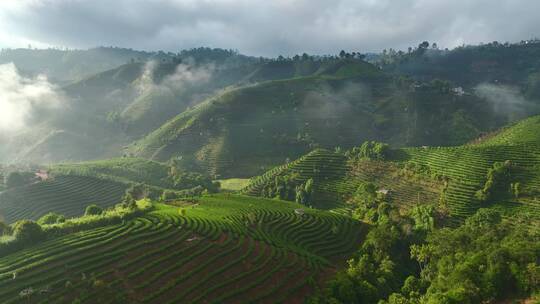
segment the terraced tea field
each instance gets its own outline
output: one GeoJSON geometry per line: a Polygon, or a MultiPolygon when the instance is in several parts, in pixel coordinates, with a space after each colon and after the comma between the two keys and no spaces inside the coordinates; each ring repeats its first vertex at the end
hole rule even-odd
{"type": "Polygon", "coordinates": [[[540,216],[540,204],[536,202],[536,198],[540,193],[540,175],[537,169],[540,162],[540,150],[532,145],[521,145],[517,146],[471,146],[440,148],[416,149],[405,149],[410,161],[426,165],[434,172],[449,177],[449,185],[446,195],[446,199],[453,217],[460,220],[471,215],[480,207],[489,207],[489,205],[484,205],[474,197],[476,191],[482,188],[486,180],[486,171],[492,167],[494,162],[502,162],[509,160],[516,166],[511,177],[513,182],[520,182],[523,188],[521,197],[514,199],[510,199],[511,203],[506,205],[509,210],[518,207],[526,207],[536,216],[540,216]]]}
{"type": "Polygon", "coordinates": [[[271,169],[264,174],[251,180],[249,185],[242,190],[246,194],[260,196],[264,185],[273,180],[275,176],[297,173],[301,182],[310,178],[314,178],[315,206],[319,208],[332,209],[343,212],[347,211],[346,202],[361,183],[372,182],[378,187],[390,190],[392,194],[392,201],[398,204],[404,209],[419,203],[438,203],[440,198],[450,213],[450,223],[458,224],[482,207],[494,207],[509,217],[518,212],[526,212],[534,219],[540,221],[540,148],[540,117],[535,116],[503,130],[499,134],[470,145],[451,147],[430,147],[398,149],[395,157],[387,161],[376,161],[364,160],[357,162],[348,162],[344,156],[327,150],[316,150],[288,164],[271,169]],[[511,196],[496,198],[492,204],[482,203],[475,197],[475,193],[485,185],[487,172],[495,162],[504,162],[508,160],[512,162],[513,167],[510,179],[512,183],[520,183],[521,190],[518,197],[511,196]],[[429,169],[429,173],[425,174],[402,175],[401,168],[408,164],[420,165],[429,169]],[[442,181],[435,176],[447,178],[447,185],[442,181]]]}
{"type": "Polygon", "coordinates": [[[298,212],[300,205],[281,201],[224,194],[201,198],[197,204],[188,205],[183,202],[173,202],[176,206],[158,204],[155,211],[121,225],[104,227],[66,236],[5,257],[0,258],[0,303],[10,303],[78,303],[281,303],[303,303],[304,297],[332,273],[357,247],[365,232],[365,226],[347,217],[319,210],[307,209],[298,212]],[[21,297],[20,292],[29,288],[35,291],[31,296],[21,297]]]}
{"type": "Polygon", "coordinates": [[[404,208],[408,208],[420,201],[422,203],[433,203],[438,201],[442,186],[440,182],[427,179],[409,178],[398,175],[399,167],[392,162],[372,161],[367,160],[356,163],[350,163],[344,155],[322,149],[318,149],[288,164],[277,167],[254,179],[243,189],[244,193],[256,196],[261,195],[262,187],[276,176],[297,173],[301,182],[310,178],[314,179],[314,190],[315,206],[322,209],[330,209],[336,212],[347,213],[350,208],[347,202],[362,183],[373,183],[380,188],[390,189],[392,193],[392,201],[404,208]]]}
{"type": "Polygon", "coordinates": [[[65,215],[67,217],[79,216],[83,214],[86,207],[91,204],[96,204],[102,207],[108,207],[112,206],[120,201],[127,186],[124,184],[96,178],[92,177],[78,176],[58,176],[53,179],[38,183],[12,189],[5,191],[0,194],[0,217],[7,223],[11,223],[21,219],[29,219],[36,220],[48,212],[54,212],[65,215]]]}
{"type": "Polygon", "coordinates": [[[343,155],[324,149],[317,149],[296,160],[285,165],[279,166],[272,169],[260,176],[252,179],[250,183],[242,190],[243,193],[256,196],[260,195],[265,184],[270,181],[276,176],[290,174],[298,174],[298,180],[303,182],[311,178],[314,180],[314,206],[323,209],[329,209],[342,210],[346,207],[344,203],[347,197],[354,193],[360,182],[350,178],[350,167],[346,159],[343,155]]]}

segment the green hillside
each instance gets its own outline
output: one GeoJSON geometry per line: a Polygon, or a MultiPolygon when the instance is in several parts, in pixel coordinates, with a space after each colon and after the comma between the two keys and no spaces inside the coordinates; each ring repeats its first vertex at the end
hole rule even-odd
{"type": "Polygon", "coordinates": [[[85,209],[88,205],[96,204],[104,208],[110,207],[120,202],[128,185],[120,183],[91,177],[77,176],[57,176],[52,179],[42,182],[15,188],[5,191],[0,194],[0,218],[7,223],[12,223],[21,219],[29,219],[36,220],[47,213],[52,212],[62,214],[68,217],[80,216],[84,214],[85,209]]]}
{"type": "Polygon", "coordinates": [[[115,180],[126,183],[143,183],[156,186],[165,187],[169,186],[167,179],[169,172],[169,167],[164,164],[143,159],[129,158],[120,158],[107,160],[75,163],[68,163],[53,165],[49,167],[50,173],[54,175],[68,175],[87,176],[105,179],[115,180]]]}
{"type": "Polygon", "coordinates": [[[437,145],[461,144],[478,136],[484,131],[493,129],[506,120],[500,120],[485,100],[472,95],[457,96],[441,87],[439,83],[428,83],[420,89],[412,90],[408,83],[402,83],[364,62],[342,60],[328,65],[316,76],[270,81],[226,91],[177,116],[142,139],[131,145],[127,151],[130,155],[163,161],[179,157],[193,168],[224,177],[246,177],[262,173],[267,168],[284,163],[286,159],[295,159],[315,148],[353,147],[366,140],[382,140],[396,146],[437,145]],[[473,117],[483,117],[479,121],[473,117]]]}
{"type": "Polygon", "coordinates": [[[415,176],[408,174],[399,163],[384,161],[364,159],[360,161],[355,161],[348,158],[341,153],[318,149],[288,164],[277,167],[260,176],[251,179],[250,183],[241,191],[251,196],[267,196],[265,188],[274,184],[276,177],[292,177],[296,183],[305,183],[309,178],[313,180],[314,190],[309,205],[322,209],[329,209],[335,212],[349,214],[354,207],[351,200],[359,187],[367,183],[374,183],[380,189],[390,189],[392,201],[405,211],[419,203],[424,204],[437,202],[443,187],[442,182],[437,180],[433,180],[429,177],[415,176]]]}
{"type": "Polygon", "coordinates": [[[296,214],[294,209],[302,207],[292,203],[225,194],[201,198],[195,205],[184,205],[180,208],[170,205],[157,205],[155,211],[120,225],[103,227],[73,234],[0,258],[0,300],[4,303],[19,303],[21,290],[31,288],[37,292],[24,300],[28,303],[72,303],[77,300],[81,303],[124,303],[128,302],[151,303],[245,303],[249,302],[268,303],[282,303],[301,302],[330,275],[355,248],[365,232],[364,226],[346,217],[322,211],[306,209],[303,216],[296,214]]]}
{"type": "Polygon", "coordinates": [[[540,144],[540,116],[532,116],[532,117],[525,119],[505,128],[481,138],[472,144],[489,146],[490,145],[536,145],[540,144]]]}
{"type": "Polygon", "coordinates": [[[288,164],[273,169],[258,177],[252,179],[250,183],[242,192],[257,196],[265,196],[264,188],[273,185],[277,176],[288,176],[301,183],[310,178],[314,181],[314,192],[312,204],[321,208],[337,208],[343,211],[355,207],[349,203],[359,185],[373,183],[379,189],[388,189],[391,193],[390,200],[404,210],[419,204],[434,204],[444,213],[448,215],[450,223],[459,223],[476,212],[480,208],[495,208],[508,217],[518,213],[527,213],[534,219],[540,221],[540,175],[538,171],[540,164],[540,153],[538,149],[539,117],[531,117],[504,129],[500,133],[482,141],[478,144],[452,147],[428,147],[395,149],[387,160],[347,159],[343,154],[322,150],[316,150],[288,164]],[[505,181],[495,187],[493,197],[488,201],[482,201],[477,196],[477,192],[485,187],[488,170],[493,168],[494,164],[509,162],[510,169],[505,181]],[[511,186],[517,184],[518,191],[510,190],[511,186]]]}

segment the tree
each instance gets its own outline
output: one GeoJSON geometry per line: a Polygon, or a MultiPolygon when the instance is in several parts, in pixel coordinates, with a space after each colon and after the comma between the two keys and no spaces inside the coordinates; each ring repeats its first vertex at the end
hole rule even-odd
{"type": "Polygon", "coordinates": [[[28,220],[20,220],[13,225],[13,236],[18,240],[24,243],[30,243],[44,239],[45,235],[40,225],[35,222],[28,220]]]}
{"type": "Polygon", "coordinates": [[[48,225],[52,224],[61,223],[65,222],[65,217],[62,215],[52,212],[46,214],[39,219],[38,219],[37,223],[41,225],[48,225]]]}
{"type": "Polygon", "coordinates": [[[412,208],[410,215],[415,222],[414,228],[417,230],[430,231],[435,228],[435,221],[434,216],[435,208],[431,205],[419,205],[412,208]]]}
{"type": "Polygon", "coordinates": [[[424,50],[430,47],[428,46],[430,45],[428,41],[423,41],[423,42],[419,44],[418,48],[420,49],[424,49],[424,50]]]}
{"type": "MultiPolygon", "coordinates": [[[[495,162],[492,168],[489,169],[487,173],[487,179],[482,189],[477,191],[475,195],[481,202],[487,202],[491,201],[494,197],[503,196],[507,191],[509,183],[510,185],[511,170],[513,165],[511,161],[507,161],[503,162],[495,162]]],[[[519,196],[519,184],[517,190],[519,196]]],[[[513,189],[515,194],[515,189],[513,189]]]]}
{"type": "Polygon", "coordinates": [[[126,193],[123,198],[122,200],[122,204],[127,208],[131,209],[135,209],[137,208],[137,204],[135,199],[134,198],[130,193],[126,193]]]}
{"type": "Polygon", "coordinates": [[[346,52],[343,50],[341,50],[339,54],[340,59],[341,58],[345,58],[346,56],[346,52]]]}
{"type": "Polygon", "coordinates": [[[100,207],[94,204],[87,206],[85,210],[85,216],[94,215],[100,215],[103,213],[103,209],[100,207]]]}
{"type": "Polygon", "coordinates": [[[366,141],[359,147],[355,147],[351,150],[346,152],[345,155],[346,156],[353,159],[369,159],[384,160],[388,158],[390,154],[390,146],[384,143],[373,141],[366,141]]]}

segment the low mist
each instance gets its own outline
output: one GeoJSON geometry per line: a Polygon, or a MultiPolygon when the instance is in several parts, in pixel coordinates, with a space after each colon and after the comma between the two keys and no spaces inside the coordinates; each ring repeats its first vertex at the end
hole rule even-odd
{"type": "Polygon", "coordinates": [[[514,120],[522,118],[535,112],[538,110],[538,106],[524,97],[519,88],[511,86],[483,83],[475,87],[474,91],[476,95],[487,100],[492,106],[494,111],[498,114],[506,117],[510,120],[514,120]]]}
{"type": "Polygon", "coordinates": [[[155,61],[151,61],[145,64],[144,71],[137,85],[137,89],[140,95],[150,90],[165,90],[173,92],[180,92],[190,87],[207,83],[210,79],[215,68],[213,65],[208,65],[198,66],[193,63],[182,63],[177,65],[174,73],[166,76],[160,81],[156,81],[155,76],[159,66],[155,61]]]}
{"type": "Polygon", "coordinates": [[[46,76],[40,75],[34,78],[23,77],[13,63],[0,65],[0,134],[4,135],[12,132],[19,131],[31,124],[39,122],[41,115],[46,115],[47,112],[54,109],[60,109],[65,103],[65,98],[62,92],[54,85],[49,82],[46,76]]]}

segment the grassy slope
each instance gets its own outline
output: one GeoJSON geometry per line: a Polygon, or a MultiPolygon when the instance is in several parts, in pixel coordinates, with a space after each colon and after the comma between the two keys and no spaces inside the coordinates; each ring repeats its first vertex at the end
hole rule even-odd
{"type": "Polygon", "coordinates": [[[17,303],[20,299],[17,293],[30,286],[37,290],[48,287],[49,293],[29,298],[27,303],[70,303],[77,297],[84,303],[123,303],[136,301],[142,303],[224,303],[245,303],[249,302],[272,303],[301,303],[308,293],[339,266],[341,261],[352,253],[365,231],[365,226],[346,217],[318,210],[307,210],[303,218],[295,214],[293,209],[301,207],[292,203],[223,194],[200,199],[198,206],[187,207],[186,216],[180,216],[178,207],[158,205],[156,211],[122,225],[95,229],[57,239],[0,259],[0,300],[4,303],[17,303]],[[67,280],[72,287],[65,288],[67,280]],[[96,280],[103,283],[92,285],[96,280]]]}
{"type": "Polygon", "coordinates": [[[229,89],[182,113],[129,147],[128,152],[136,156],[159,160],[180,156],[185,159],[190,159],[203,170],[226,177],[247,177],[262,173],[265,169],[283,163],[288,159],[295,159],[317,147],[330,148],[337,146],[348,148],[364,141],[374,139],[390,143],[394,146],[459,145],[505,124],[507,119],[495,113],[488,102],[474,95],[457,96],[449,92],[443,91],[434,84],[427,84],[417,89],[366,63],[352,60],[339,60],[319,63],[314,73],[306,77],[298,71],[300,63],[272,63],[284,68],[279,73],[270,69],[276,75],[293,78],[268,81],[235,89],[229,89]]]}
{"type": "Polygon", "coordinates": [[[437,202],[442,187],[441,183],[424,178],[404,175],[397,164],[386,162],[365,160],[357,163],[351,162],[341,154],[326,150],[321,149],[313,151],[293,162],[273,169],[260,176],[253,178],[250,183],[241,191],[249,195],[260,196],[263,187],[267,182],[271,182],[275,176],[297,174],[302,182],[310,178],[314,179],[314,207],[347,214],[350,208],[348,202],[359,186],[365,183],[372,182],[378,187],[392,190],[392,199],[394,203],[398,204],[405,210],[409,208],[418,202],[425,203],[432,203],[437,202]]]}
{"type": "Polygon", "coordinates": [[[49,166],[49,172],[53,179],[6,191],[0,194],[0,218],[10,223],[20,219],[37,219],[48,212],[56,212],[69,217],[82,215],[86,206],[94,203],[103,207],[109,207],[120,202],[125,190],[133,183],[143,183],[160,188],[169,188],[170,186],[167,180],[169,168],[165,165],[157,162],[141,159],[119,158],[99,161],[76,163],[67,163],[49,166]]]}
{"type": "Polygon", "coordinates": [[[490,126],[476,121],[466,115],[490,117],[479,101],[471,96],[458,97],[433,91],[421,92],[411,92],[399,87],[392,79],[367,63],[339,61],[327,66],[321,66],[314,76],[264,82],[242,88],[228,90],[177,116],[141,140],[131,145],[128,152],[136,156],[159,160],[166,160],[173,157],[189,158],[204,170],[227,177],[246,177],[261,173],[266,168],[298,157],[317,147],[332,148],[336,146],[351,147],[365,140],[377,139],[389,142],[396,146],[423,144],[427,143],[440,144],[444,141],[461,144],[490,126]],[[451,126],[455,126],[456,132],[449,131],[451,126]],[[467,108],[469,112],[457,110],[467,108]]]}
{"type": "Polygon", "coordinates": [[[380,162],[368,160],[347,164],[343,156],[327,151],[315,151],[287,165],[277,167],[254,179],[243,191],[252,195],[260,195],[261,187],[275,175],[300,172],[303,180],[314,176],[319,205],[325,208],[333,208],[337,204],[346,202],[361,183],[371,182],[379,187],[391,190],[393,201],[406,208],[419,203],[439,203],[441,207],[447,208],[451,216],[451,221],[456,223],[473,214],[478,208],[485,207],[498,208],[508,217],[517,212],[528,212],[533,219],[540,220],[540,175],[538,169],[540,165],[540,131],[539,116],[535,116],[504,129],[499,133],[474,145],[447,147],[402,148],[398,150],[397,157],[389,161],[380,162]],[[481,203],[474,196],[475,192],[483,187],[488,169],[496,162],[503,162],[510,159],[514,165],[511,182],[519,182],[522,188],[520,196],[516,198],[511,196],[499,197],[492,204],[481,203]],[[430,172],[417,174],[403,169],[407,162],[425,166],[430,172]],[[323,173],[326,180],[318,178],[316,172],[325,172],[323,167],[331,167],[333,174],[323,173]],[[447,177],[449,182],[445,188],[444,183],[433,177],[437,175],[447,177]],[[329,196],[333,198],[328,200],[324,199],[329,196]]]}

